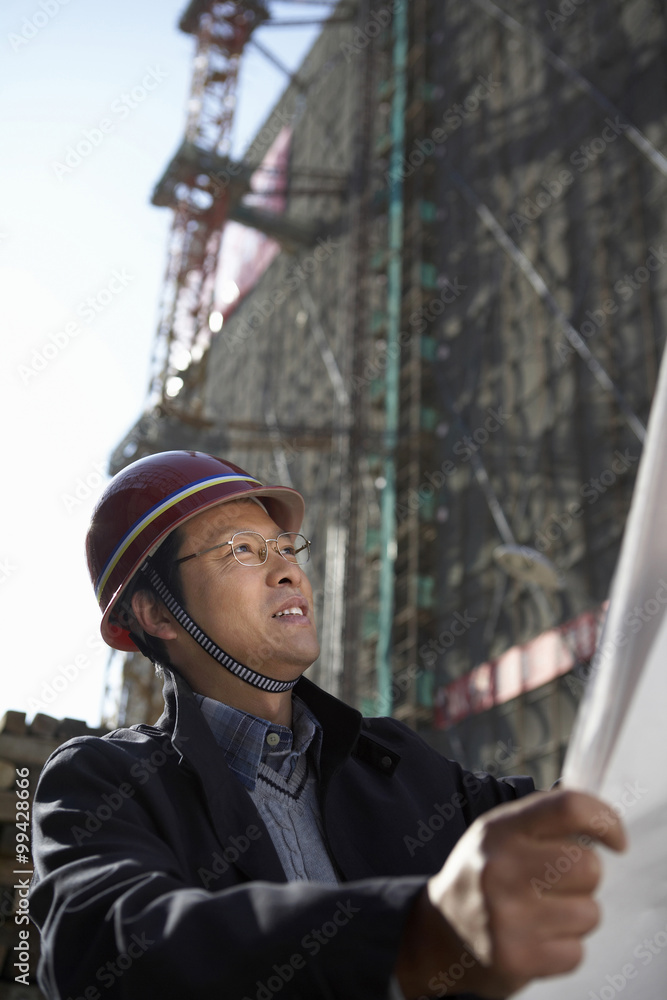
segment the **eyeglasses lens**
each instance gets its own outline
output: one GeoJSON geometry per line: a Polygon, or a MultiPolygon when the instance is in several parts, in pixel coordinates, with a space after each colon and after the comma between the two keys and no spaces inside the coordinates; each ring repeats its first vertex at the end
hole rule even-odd
{"type": "MultiPolygon", "coordinates": [[[[267,541],[259,532],[249,531],[235,533],[231,540],[233,555],[237,561],[243,565],[252,566],[262,565],[267,559],[267,541]]],[[[299,533],[281,533],[276,540],[281,556],[289,562],[301,565],[307,562],[309,558],[309,545],[307,539],[299,533]]]]}

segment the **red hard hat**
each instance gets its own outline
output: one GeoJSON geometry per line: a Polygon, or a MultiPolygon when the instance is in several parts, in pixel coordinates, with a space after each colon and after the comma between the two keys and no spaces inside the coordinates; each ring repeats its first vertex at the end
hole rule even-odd
{"type": "Polygon", "coordinates": [[[269,515],[285,531],[300,531],[304,513],[304,500],[298,491],[282,486],[265,486],[237,466],[205,453],[190,451],[169,451],[140,459],[122,470],[108,485],[95,507],[86,541],[89,571],[103,615],[101,634],[109,646],[126,651],[136,651],[136,647],[126,630],[110,620],[120,595],[144,561],[175,528],[206,509],[247,496],[262,498],[269,515]]]}

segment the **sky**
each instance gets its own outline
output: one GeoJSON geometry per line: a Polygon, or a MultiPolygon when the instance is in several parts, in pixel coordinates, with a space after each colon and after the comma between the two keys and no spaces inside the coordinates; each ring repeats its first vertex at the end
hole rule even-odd
{"type": "MultiPolygon", "coordinates": [[[[85,561],[85,536],[93,507],[107,481],[108,456],[142,412],[146,399],[150,358],[157,322],[171,212],[150,206],[151,191],[182,139],[195,41],[176,27],[187,0],[119,0],[113,5],[97,0],[3,0],[0,16],[0,96],[4,195],[0,203],[0,333],[6,365],[1,397],[4,466],[0,496],[0,610],[4,651],[0,687],[0,716],[7,710],[26,712],[28,721],[38,712],[100,724],[102,706],[113,704],[114,688],[104,696],[110,651],[99,637],[99,615],[85,561]]],[[[287,83],[285,76],[257,52],[249,50],[243,65],[235,118],[233,151],[240,155],[287,83]]],[[[293,69],[300,64],[318,29],[265,28],[257,37],[293,69]]],[[[274,14],[286,17],[322,14],[329,8],[272,0],[274,14]]]]}

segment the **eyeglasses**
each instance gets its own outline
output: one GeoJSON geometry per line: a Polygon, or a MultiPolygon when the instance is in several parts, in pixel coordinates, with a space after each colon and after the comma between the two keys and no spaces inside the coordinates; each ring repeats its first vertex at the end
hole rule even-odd
{"type": "Polygon", "coordinates": [[[281,557],[292,564],[303,565],[309,561],[310,555],[310,542],[301,533],[285,532],[272,539],[266,539],[258,532],[251,530],[243,530],[235,533],[230,540],[180,558],[174,561],[174,566],[225,546],[230,546],[232,554],[239,564],[252,567],[263,565],[267,561],[270,542],[275,543],[275,549],[281,557]]]}

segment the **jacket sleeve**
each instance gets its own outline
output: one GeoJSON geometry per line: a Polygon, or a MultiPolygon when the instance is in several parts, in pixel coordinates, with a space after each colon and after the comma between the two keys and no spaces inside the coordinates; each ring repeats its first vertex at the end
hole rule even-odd
{"type": "Polygon", "coordinates": [[[455,788],[458,793],[466,828],[470,826],[474,820],[492,808],[525,796],[537,791],[532,777],[524,775],[497,777],[487,772],[466,770],[458,763],[443,756],[403,722],[393,719],[382,719],[382,726],[403,758],[410,761],[411,775],[419,777],[420,773],[427,773],[431,782],[433,775],[441,775],[443,786],[455,788]]]}
{"type": "Polygon", "coordinates": [[[125,1000],[152,997],[229,1000],[329,1000],[385,1000],[403,926],[413,901],[425,884],[426,878],[368,879],[331,886],[309,883],[242,882],[223,889],[207,890],[186,875],[160,824],[161,820],[140,795],[128,796],[117,806],[127,774],[102,740],[61,747],[43,769],[35,799],[33,845],[35,870],[30,910],[43,935],[39,982],[49,1000],[125,1000]],[[79,836],[91,814],[101,823],[93,839],[79,836]]]}

